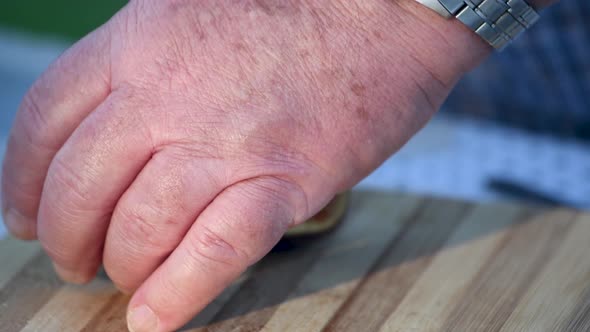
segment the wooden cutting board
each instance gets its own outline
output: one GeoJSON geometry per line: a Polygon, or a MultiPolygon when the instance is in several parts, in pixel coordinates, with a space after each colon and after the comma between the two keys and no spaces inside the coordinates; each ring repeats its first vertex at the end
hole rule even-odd
{"type": "MultiPolygon", "coordinates": [[[[355,192],[348,215],[341,227],[326,236],[293,243],[285,243],[249,271],[187,326],[189,331],[467,331],[590,331],[590,216],[563,209],[541,209],[512,205],[482,205],[439,199],[373,192],[355,192]]],[[[127,298],[117,293],[104,275],[85,287],[67,286],[58,281],[37,245],[7,240],[0,242],[0,331],[125,331],[124,315],[127,298]]]]}

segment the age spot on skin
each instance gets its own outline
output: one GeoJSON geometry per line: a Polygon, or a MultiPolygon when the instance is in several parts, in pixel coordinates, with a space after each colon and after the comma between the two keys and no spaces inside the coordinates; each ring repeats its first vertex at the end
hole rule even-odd
{"type": "Polygon", "coordinates": [[[212,14],[206,11],[202,11],[197,14],[197,19],[192,21],[191,27],[191,31],[196,38],[200,41],[203,41],[207,39],[206,29],[212,25],[214,18],[212,14]]]}
{"type": "Polygon", "coordinates": [[[188,5],[190,5],[191,0],[174,0],[176,1],[171,1],[167,4],[169,9],[173,12],[176,13],[185,11],[188,5]]]}
{"type": "Polygon", "coordinates": [[[360,105],[355,108],[355,112],[358,118],[364,121],[365,122],[370,119],[369,118],[369,114],[364,105],[365,96],[366,92],[366,86],[360,82],[356,82],[351,85],[351,90],[353,94],[359,98],[361,102],[360,105]]]}
{"type": "Polygon", "coordinates": [[[246,50],[246,46],[242,43],[240,42],[235,42],[237,43],[233,43],[232,46],[233,49],[238,52],[244,51],[246,50]]]}
{"type": "Polygon", "coordinates": [[[310,52],[307,50],[303,50],[298,53],[301,58],[308,58],[310,56],[310,52]]]}
{"type": "Polygon", "coordinates": [[[358,117],[359,118],[363,120],[368,120],[369,118],[369,114],[367,110],[362,106],[360,106],[356,108],[356,113],[358,117]]]}
{"type": "Polygon", "coordinates": [[[173,21],[190,18],[188,21],[191,28],[192,37],[196,36],[198,40],[206,40],[206,31],[207,27],[212,25],[215,18],[215,14],[200,6],[191,0],[172,0],[163,2],[165,7],[164,12],[171,16],[173,21]]]}
{"type": "Polygon", "coordinates": [[[351,90],[356,96],[360,97],[364,96],[364,95],[366,91],[366,86],[361,83],[355,83],[351,85],[351,90]]]}
{"type": "Polygon", "coordinates": [[[299,12],[299,1],[272,0],[254,0],[254,4],[267,15],[272,16],[279,14],[285,15],[288,14],[293,14],[299,12]]]}

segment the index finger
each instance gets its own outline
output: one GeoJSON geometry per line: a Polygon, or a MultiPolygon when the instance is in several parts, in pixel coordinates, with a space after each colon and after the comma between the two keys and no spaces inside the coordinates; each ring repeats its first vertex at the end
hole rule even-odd
{"type": "Polygon", "coordinates": [[[160,332],[173,330],[180,327],[188,321],[218,295],[249,266],[264,256],[278,241],[294,219],[297,196],[297,190],[290,184],[274,178],[260,178],[238,183],[221,193],[204,211],[189,231],[179,246],[165,262],[153,273],[139,289],[130,302],[128,314],[129,329],[134,332],[154,331],[160,332]]]}

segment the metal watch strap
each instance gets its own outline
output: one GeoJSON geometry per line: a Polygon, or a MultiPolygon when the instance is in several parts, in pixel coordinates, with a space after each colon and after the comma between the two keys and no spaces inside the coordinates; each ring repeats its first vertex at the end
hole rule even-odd
{"type": "Polygon", "coordinates": [[[452,17],[456,18],[471,29],[496,49],[502,49],[509,43],[517,37],[526,29],[532,26],[539,18],[539,14],[529,5],[523,0],[416,0],[434,10],[438,13],[448,18],[452,17]]]}

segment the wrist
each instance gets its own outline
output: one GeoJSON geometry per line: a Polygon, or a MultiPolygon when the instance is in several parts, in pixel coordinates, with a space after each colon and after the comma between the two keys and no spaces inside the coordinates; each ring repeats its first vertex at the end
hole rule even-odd
{"type": "MultiPolygon", "coordinates": [[[[440,106],[454,85],[463,75],[481,62],[491,51],[491,47],[461,23],[453,20],[447,20],[413,0],[387,0],[321,1],[309,0],[309,12],[321,12],[329,17],[322,17],[320,28],[315,23],[311,39],[306,37],[307,43],[315,42],[321,47],[313,48],[320,51],[311,53],[319,56],[312,64],[320,64],[319,69],[305,76],[314,77],[311,85],[321,83],[315,91],[338,91],[337,98],[324,98],[330,102],[324,105],[319,102],[314,102],[315,108],[331,110],[335,108],[345,116],[338,117],[338,125],[325,125],[333,130],[322,132],[324,142],[332,142],[329,146],[346,146],[348,154],[341,154],[337,148],[332,154],[324,154],[326,169],[333,169],[335,159],[338,165],[354,165],[355,175],[345,178],[354,180],[343,184],[340,189],[353,184],[377,166],[386,158],[398,149],[421,127],[440,106]]],[[[311,69],[307,66],[302,71],[311,69]]]]}
{"type": "MultiPolygon", "coordinates": [[[[413,0],[357,0],[353,9],[348,9],[356,20],[355,29],[362,32],[372,31],[382,37],[377,41],[376,46],[382,54],[381,59],[388,60],[392,63],[398,63],[406,58],[404,65],[411,67],[416,64],[429,74],[424,79],[436,79],[442,85],[442,89],[435,89],[435,95],[442,95],[436,102],[441,103],[455,83],[466,73],[483,61],[491,52],[492,48],[483,40],[459,21],[446,19],[428,8],[413,0]]],[[[354,6],[347,2],[341,6],[354,6]]],[[[375,56],[374,52],[366,56],[375,56]]]]}
{"type": "Polygon", "coordinates": [[[408,16],[416,32],[424,42],[423,47],[430,51],[424,59],[424,64],[431,64],[433,70],[443,70],[442,75],[456,81],[479,64],[491,53],[492,49],[489,44],[462,23],[455,19],[447,19],[414,0],[401,0],[396,2],[402,10],[403,14],[408,16]]]}

